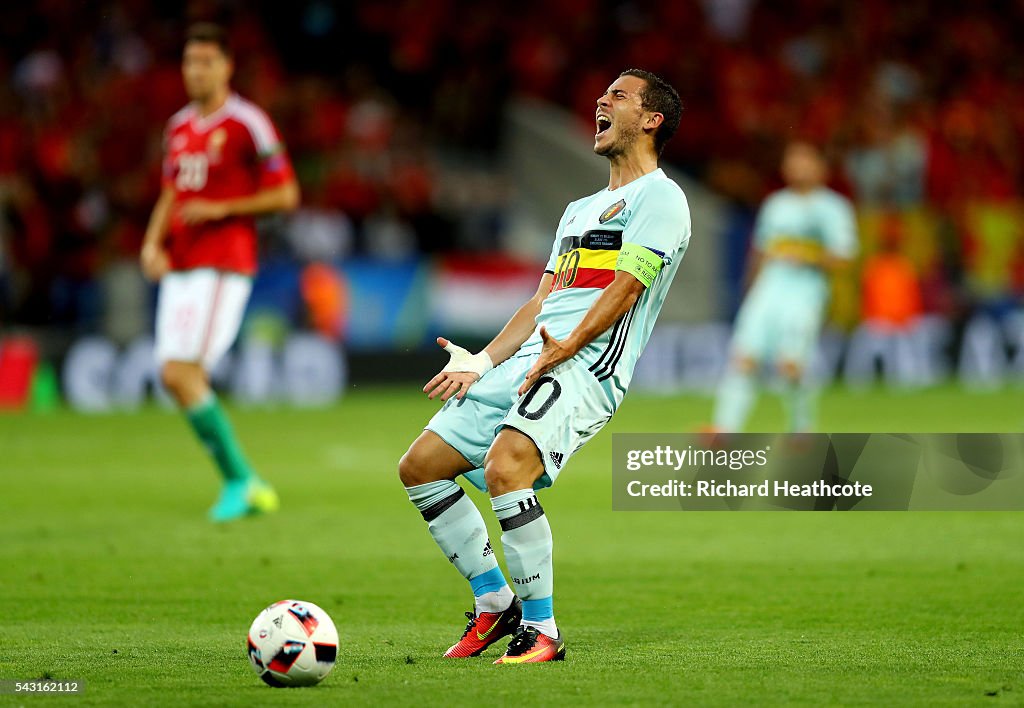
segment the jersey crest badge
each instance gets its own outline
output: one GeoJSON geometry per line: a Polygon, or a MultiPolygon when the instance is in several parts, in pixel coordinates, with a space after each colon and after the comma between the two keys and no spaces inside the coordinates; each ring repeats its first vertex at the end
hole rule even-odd
{"type": "Polygon", "coordinates": [[[215,162],[219,161],[224,146],[227,140],[227,131],[223,128],[218,128],[211,133],[207,142],[207,151],[211,162],[215,162]]]}
{"type": "Polygon", "coordinates": [[[611,205],[603,212],[599,218],[599,223],[604,224],[622,211],[626,204],[624,199],[619,201],[611,205]]]}

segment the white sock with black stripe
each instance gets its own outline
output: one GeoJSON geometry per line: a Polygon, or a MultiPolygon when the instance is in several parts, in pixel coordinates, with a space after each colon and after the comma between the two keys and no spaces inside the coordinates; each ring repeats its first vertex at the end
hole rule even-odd
{"type": "Polygon", "coordinates": [[[492,505],[503,531],[501,538],[508,568],[516,592],[523,602],[523,615],[522,624],[533,627],[553,638],[559,636],[553,613],[552,593],[553,589],[552,559],[553,543],[551,530],[545,514],[532,489],[525,489],[511,492],[492,498],[492,505]]]}
{"type": "Polygon", "coordinates": [[[484,521],[477,508],[457,483],[450,480],[443,480],[406,488],[409,498],[420,511],[434,540],[448,559],[470,583],[476,600],[476,611],[499,612],[507,608],[512,602],[513,594],[506,582],[492,550],[484,521]]]}

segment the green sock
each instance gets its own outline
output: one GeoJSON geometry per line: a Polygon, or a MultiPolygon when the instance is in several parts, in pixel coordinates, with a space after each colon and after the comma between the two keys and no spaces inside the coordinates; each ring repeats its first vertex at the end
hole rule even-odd
{"type": "Polygon", "coordinates": [[[252,479],[255,475],[243,453],[228,419],[215,394],[211,393],[206,399],[185,411],[186,416],[197,436],[213,457],[225,480],[231,481],[252,479]]]}

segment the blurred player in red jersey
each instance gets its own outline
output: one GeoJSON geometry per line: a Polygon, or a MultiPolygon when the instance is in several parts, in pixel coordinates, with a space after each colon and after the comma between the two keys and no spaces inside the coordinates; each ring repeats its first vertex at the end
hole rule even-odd
{"type": "Polygon", "coordinates": [[[261,109],[231,91],[232,58],[223,29],[211,24],[196,24],[187,33],[182,62],[184,85],[191,102],[171,117],[166,127],[162,190],[148,225],[140,258],[144,275],[160,282],[156,322],[156,354],[162,382],[185,413],[195,433],[213,457],[224,478],[224,489],[209,515],[215,521],[227,521],[253,513],[274,511],[279,504],[275,491],[257,476],[245,457],[219,401],[209,385],[208,372],[229,349],[238,334],[257,265],[255,216],[294,209],[299,203],[299,190],[291,166],[272,122],[261,109]]]}

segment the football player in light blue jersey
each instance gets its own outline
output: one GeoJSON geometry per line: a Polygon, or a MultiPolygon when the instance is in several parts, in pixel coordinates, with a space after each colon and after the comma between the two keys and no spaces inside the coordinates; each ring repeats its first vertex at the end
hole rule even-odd
{"type": "Polygon", "coordinates": [[[594,151],[610,160],[609,187],[569,205],[559,223],[550,256],[537,291],[486,348],[475,355],[440,337],[437,343],[452,355],[448,365],[423,388],[431,398],[438,396],[446,402],[399,462],[399,477],[445,555],[469,582],[476,601],[461,639],[444,654],[448,657],[474,657],[505,635],[514,635],[499,664],[533,663],[564,658],[565,646],[553,614],[552,532],[534,491],[552,485],[571,456],[608,421],[621,401],[689,241],[690,215],[682,190],[657,167],[662,148],[678,127],[681,105],[677,92],[661,78],[640,69],[622,73],[597,101],[594,151]],[[461,475],[488,494],[502,529],[501,541],[515,593],[509,586],[495,558],[482,516],[454,479],[461,475]]]}
{"type": "Polygon", "coordinates": [[[824,158],[815,146],[797,141],[786,147],[781,169],[788,186],[767,197],[756,221],[752,259],[752,284],[737,315],[729,365],[719,389],[714,412],[713,428],[727,432],[742,431],[755,399],[759,374],[770,371],[781,376],[790,432],[806,432],[812,428],[815,390],[809,374],[827,308],[831,272],[846,266],[856,254],[858,246],[853,208],[845,197],[824,186],[827,170],[824,158]]]}

